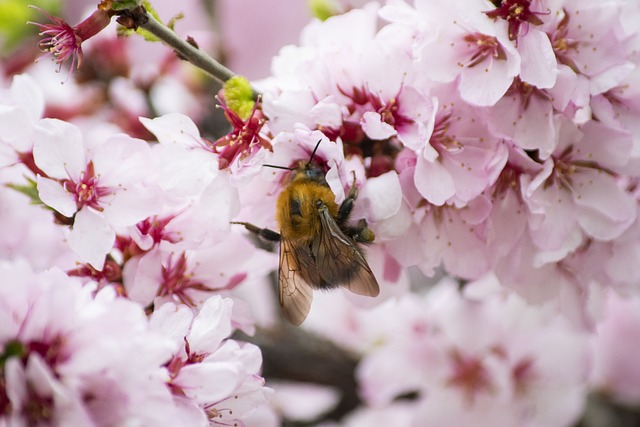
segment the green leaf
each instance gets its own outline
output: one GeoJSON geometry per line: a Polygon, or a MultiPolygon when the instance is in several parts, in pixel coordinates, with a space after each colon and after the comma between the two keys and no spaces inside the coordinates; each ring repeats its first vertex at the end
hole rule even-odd
{"type": "Polygon", "coordinates": [[[238,114],[238,116],[244,120],[248,119],[252,112],[255,104],[253,97],[253,92],[249,81],[244,76],[234,76],[225,82],[223,90],[224,92],[224,97],[228,108],[238,114]]]}
{"type": "Polygon", "coordinates": [[[119,11],[128,9],[132,9],[140,5],[140,1],[136,0],[112,0],[111,5],[111,9],[115,11],[119,11]]]}
{"type": "MultiPolygon", "coordinates": [[[[143,37],[146,41],[151,42],[161,42],[161,40],[150,32],[142,28],[138,28],[136,31],[122,27],[118,27],[117,32],[118,36],[130,36],[133,34],[137,34],[143,37]]],[[[143,0],[141,3],[145,8],[148,14],[154,17],[157,21],[162,23],[158,13],[151,3],[147,0],[143,0]]],[[[164,24],[170,29],[173,30],[176,22],[183,19],[184,15],[180,13],[171,18],[168,24],[164,24]]]]}
{"type": "Polygon", "coordinates": [[[322,21],[324,21],[333,16],[339,13],[335,6],[334,2],[330,0],[308,0],[309,7],[313,16],[322,21]]]}
{"type": "Polygon", "coordinates": [[[28,25],[27,21],[41,22],[48,21],[48,18],[39,11],[28,6],[31,5],[38,6],[52,15],[56,15],[60,8],[59,0],[0,0],[0,54],[9,54],[14,50],[19,47],[22,42],[38,33],[38,28],[34,25],[28,25]]]}
{"type": "Polygon", "coordinates": [[[27,196],[30,200],[31,204],[36,205],[44,205],[44,204],[39,197],[39,194],[37,188],[37,183],[33,180],[27,177],[27,184],[22,185],[16,184],[6,184],[7,187],[19,192],[27,196]]]}
{"type": "Polygon", "coordinates": [[[5,343],[2,353],[0,353],[0,369],[4,367],[6,361],[13,357],[23,357],[26,353],[27,349],[22,343],[16,340],[12,340],[5,343]]]}

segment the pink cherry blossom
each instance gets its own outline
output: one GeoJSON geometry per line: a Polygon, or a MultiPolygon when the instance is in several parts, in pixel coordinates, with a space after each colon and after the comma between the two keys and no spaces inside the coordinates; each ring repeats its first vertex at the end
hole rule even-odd
{"type": "Polygon", "coordinates": [[[71,58],[71,70],[81,67],[83,62],[83,52],[81,46],[82,42],[94,36],[106,27],[110,22],[111,15],[105,8],[99,7],[87,18],[74,27],[72,27],[63,20],[57,17],[51,16],[42,9],[38,8],[52,23],[48,24],[32,23],[40,28],[41,32],[40,35],[44,36],[39,45],[42,50],[52,55],[52,59],[59,65],[58,72],[64,62],[71,58]]]}
{"type": "Polygon", "coordinates": [[[588,83],[588,90],[591,95],[596,95],[606,91],[617,85],[632,68],[631,63],[627,60],[622,38],[624,34],[618,29],[622,27],[620,9],[622,5],[618,2],[603,3],[595,0],[576,1],[566,0],[549,2],[550,15],[542,27],[548,35],[559,63],[568,67],[579,77],[587,79],[588,83]]]}
{"type": "Polygon", "coordinates": [[[75,266],[76,257],[65,242],[64,234],[60,227],[52,222],[50,213],[37,206],[32,205],[27,197],[5,187],[0,192],[0,220],[0,233],[3,237],[0,242],[0,259],[9,260],[22,259],[28,262],[34,270],[39,271],[48,269],[54,266],[64,269],[69,269],[75,266]]]}
{"type": "Polygon", "coordinates": [[[34,157],[36,164],[45,175],[38,176],[38,190],[40,199],[70,221],[73,225],[68,237],[69,245],[83,261],[98,269],[102,268],[105,256],[112,248],[115,238],[115,228],[133,225],[154,211],[160,201],[156,196],[156,190],[151,180],[154,175],[149,146],[143,141],[134,139],[124,135],[115,135],[95,147],[88,147],[79,130],[73,125],[58,120],[46,120],[38,131],[38,138],[34,146],[34,157]]]}
{"type": "Polygon", "coordinates": [[[191,419],[192,425],[243,425],[244,421],[249,419],[255,410],[266,403],[271,390],[264,387],[264,381],[258,374],[261,363],[261,357],[258,348],[250,344],[243,344],[227,339],[232,330],[231,324],[232,300],[214,296],[205,301],[196,317],[183,306],[165,304],[151,317],[152,328],[172,339],[175,345],[174,355],[168,366],[170,378],[169,386],[180,409],[184,414],[184,419],[191,419]]]}
{"type": "Polygon", "coordinates": [[[44,109],[44,98],[42,92],[37,86],[35,81],[28,75],[15,75],[13,79],[10,89],[0,94],[0,127],[3,131],[0,137],[0,167],[10,166],[22,162],[27,163],[27,167],[33,165],[32,152],[35,137],[35,130],[42,117],[44,109]]]}
{"type": "Polygon", "coordinates": [[[606,296],[604,316],[597,326],[597,333],[593,335],[592,343],[594,350],[594,366],[591,376],[591,381],[594,387],[598,392],[613,396],[618,401],[633,405],[640,400],[640,391],[638,379],[640,372],[633,356],[637,351],[637,341],[628,337],[637,336],[640,332],[639,301],[637,297],[629,298],[624,298],[610,291],[606,296]]]}
{"type": "Polygon", "coordinates": [[[408,323],[381,347],[372,351],[360,365],[358,374],[364,386],[364,395],[367,401],[379,405],[407,392],[418,393],[418,404],[415,408],[414,425],[436,424],[451,425],[467,425],[473,423],[497,425],[566,425],[578,417],[584,403],[588,368],[588,350],[586,334],[573,330],[562,317],[528,306],[517,296],[496,290],[500,286],[494,281],[486,280],[468,285],[466,295],[459,295],[454,283],[442,283],[432,290],[424,301],[416,297],[396,308],[403,316],[412,315],[413,321],[408,323]],[[396,355],[403,355],[403,361],[392,370],[385,368],[396,355]],[[553,396],[555,405],[548,405],[548,396],[553,396]],[[571,360],[570,368],[564,361],[571,360]]]}
{"type": "MultiPolygon", "coordinates": [[[[520,73],[521,65],[521,58],[513,43],[509,39],[506,25],[502,22],[493,20],[482,13],[488,9],[488,3],[481,1],[457,1],[451,2],[440,2],[415,1],[415,6],[422,22],[400,22],[396,25],[418,26],[414,30],[426,32],[415,39],[419,42],[415,49],[419,58],[419,70],[436,82],[449,82],[456,79],[461,98],[471,104],[485,106],[495,104],[504,94],[512,83],[514,77],[520,73]]],[[[392,16],[394,12],[386,11],[387,16],[392,16]]]]}
{"type": "Polygon", "coordinates": [[[566,120],[561,122],[558,144],[554,153],[546,163],[544,170],[533,179],[525,177],[523,182],[524,196],[531,212],[530,225],[533,239],[541,249],[556,250],[569,241],[569,236],[578,226],[590,236],[598,240],[611,240],[621,235],[635,220],[638,203],[616,182],[615,170],[626,164],[631,146],[630,136],[625,132],[618,131],[595,122],[588,122],[580,130],[566,120]]]}
{"type": "Polygon", "coordinates": [[[540,89],[552,87],[555,83],[558,72],[556,58],[548,35],[539,28],[550,13],[544,0],[507,0],[502,2],[494,9],[484,12],[488,16],[495,19],[503,19],[508,22],[508,28],[509,39],[515,42],[522,61],[522,68],[520,74],[521,80],[540,89]]]}
{"type": "Polygon", "coordinates": [[[415,174],[415,186],[425,199],[434,205],[441,206],[446,202],[462,206],[479,195],[494,182],[507,160],[508,152],[502,141],[491,134],[488,129],[481,127],[483,116],[478,114],[477,110],[455,96],[450,96],[451,90],[444,89],[436,92],[440,97],[442,105],[437,114],[435,128],[429,142],[417,155],[415,174]]]}
{"type": "Polygon", "coordinates": [[[506,93],[496,104],[488,109],[487,116],[491,132],[499,136],[509,139],[524,150],[537,150],[540,159],[547,159],[555,149],[556,141],[556,131],[554,117],[554,97],[549,93],[528,84],[516,78],[511,87],[506,93]]]}
{"type": "Polygon", "coordinates": [[[143,425],[174,425],[177,420],[169,391],[164,384],[166,372],[161,365],[170,359],[170,342],[149,330],[146,317],[139,305],[119,298],[108,288],[92,297],[92,286],[82,287],[79,280],[69,278],[58,270],[35,274],[23,263],[10,264],[4,261],[0,267],[5,280],[0,288],[4,317],[0,344],[8,358],[3,370],[6,381],[0,389],[4,402],[11,405],[11,412],[4,408],[0,417],[5,422],[9,420],[19,425],[33,423],[60,424],[109,425],[135,420],[143,425]]]}
{"type": "Polygon", "coordinates": [[[219,99],[219,106],[223,109],[225,116],[233,128],[230,133],[216,140],[212,145],[214,152],[219,153],[219,169],[231,168],[232,172],[240,173],[245,166],[250,169],[244,173],[257,172],[260,164],[256,162],[256,158],[264,150],[272,150],[271,143],[266,135],[266,129],[263,130],[266,120],[260,108],[260,100],[256,102],[248,118],[244,119],[240,117],[237,113],[228,107],[222,99],[219,99]]]}
{"type": "Polygon", "coordinates": [[[128,297],[144,306],[152,304],[157,308],[168,302],[185,304],[191,307],[200,307],[212,294],[220,294],[233,297],[236,301],[233,319],[235,325],[248,332],[253,329],[253,322],[244,310],[242,299],[232,295],[232,291],[238,286],[262,280],[277,264],[276,255],[257,250],[245,237],[238,234],[232,234],[215,246],[194,248],[184,251],[177,248],[173,250],[160,246],[142,255],[132,258],[126,265],[123,271],[123,281],[128,297]]]}
{"type": "Polygon", "coordinates": [[[153,149],[159,158],[162,171],[157,178],[162,189],[168,193],[183,196],[192,196],[200,194],[209,183],[218,175],[217,158],[210,144],[200,136],[200,131],[190,118],[182,114],[173,113],[150,119],[141,117],[140,122],[151,132],[155,135],[159,143],[153,149]],[[185,173],[186,169],[190,173],[185,173]]]}
{"type": "MultiPolygon", "coordinates": [[[[633,358],[640,271],[640,124],[639,120],[640,4],[629,0],[393,0],[374,2],[336,0],[323,4],[332,11],[308,23],[296,44],[284,46],[272,62],[271,75],[250,84],[261,95],[249,117],[240,117],[223,101],[217,109],[209,77],[194,73],[186,54],[134,37],[117,39],[102,28],[109,18],[101,9],[74,29],[57,18],[39,26],[56,64],[39,61],[18,41],[1,67],[0,88],[0,385],[0,425],[117,425],[272,426],[298,422],[326,426],[494,426],[557,427],[578,424],[593,411],[590,392],[609,404],[634,407],[639,397],[633,358]],[[377,238],[361,249],[382,290],[377,298],[357,297],[342,289],[316,293],[307,321],[297,332],[312,346],[317,334],[343,348],[335,353],[351,365],[348,395],[317,384],[290,385],[290,377],[274,384],[275,398],[269,402],[274,363],[285,363],[272,349],[288,349],[288,329],[281,324],[277,286],[278,242],[258,242],[238,221],[278,231],[276,202],[296,168],[315,163],[339,205],[354,186],[358,196],[349,220],[365,220],[377,238]],[[84,68],[64,85],[49,77],[65,58],[84,68]],[[255,342],[285,337],[264,347],[264,376],[260,347],[235,339],[256,333],[255,342]]],[[[176,12],[172,4],[153,3],[159,18],[193,46],[228,59],[238,56],[231,41],[212,33],[213,21],[196,0],[187,0],[184,20],[169,21],[176,12]]],[[[264,44],[254,42],[242,47],[245,57],[264,44]]],[[[116,14],[127,20],[132,9],[120,9],[116,14]]],[[[296,363],[311,363],[296,353],[296,363]]],[[[268,25],[266,14],[256,28],[268,25]]]]}

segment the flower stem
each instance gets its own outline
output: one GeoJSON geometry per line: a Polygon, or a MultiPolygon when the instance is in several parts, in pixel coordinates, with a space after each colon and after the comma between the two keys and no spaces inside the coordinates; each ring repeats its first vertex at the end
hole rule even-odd
{"type": "MultiPolygon", "coordinates": [[[[151,14],[146,13],[148,19],[138,21],[140,27],[143,28],[151,33],[175,50],[178,55],[209,74],[216,80],[222,84],[232,77],[236,74],[212,58],[204,52],[181,38],[172,30],[157,20],[151,14]]],[[[257,96],[255,89],[253,93],[257,96]]]]}

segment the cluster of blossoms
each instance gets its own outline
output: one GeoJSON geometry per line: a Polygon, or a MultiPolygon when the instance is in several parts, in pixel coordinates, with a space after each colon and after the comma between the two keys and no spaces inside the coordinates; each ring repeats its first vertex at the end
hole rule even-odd
{"type": "Polygon", "coordinates": [[[418,1],[391,1],[381,7],[375,4],[305,27],[300,46],[285,46],[273,62],[273,76],[262,82],[264,111],[276,136],[273,149],[290,138],[291,128],[318,130],[344,146],[344,156],[334,162],[347,170],[355,169],[361,184],[360,215],[367,219],[386,258],[384,277],[394,277],[393,266],[416,266],[428,276],[441,265],[451,275],[472,281],[493,270],[502,282],[536,303],[553,301],[574,320],[588,322],[587,303],[591,287],[612,287],[629,292],[638,292],[637,214],[640,167],[640,137],[636,122],[640,92],[637,87],[639,34],[633,20],[640,12],[635,2],[554,0],[489,2],[480,0],[418,1]]]}
{"type": "MultiPolygon", "coordinates": [[[[580,417],[588,391],[601,391],[629,405],[640,403],[640,379],[632,366],[636,343],[626,343],[625,352],[611,352],[640,329],[637,307],[640,296],[640,222],[638,215],[640,166],[639,5],[629,0],[390,0],[384,5],[372,3],[306,26],[299,46],[286,46],[273,61],[272,76],[254,84],[262,96],[248,108],[238,108],[230,92],[220,93],[220,106],[233,130],[214,141],[204,138],[192,118],[176,113],[132,120],[150,98],[128,103],[121,117],[106,122],[112,110],[90,109],[91,118],[52,113],[36,83],[27,75],[14,76],[10,88],[0,94],[0,195],[1,316],[0,353],[0,424],[139,425],[275,425],[277,416],[268,409],[259,348],[227,338],[235,330],[254,334],[255,324],[270,325],[276,313],[269,275],[279,264],[275,253],[257,248],[232,221],[245,221],[275,230],[275,202],[288,174],[264,165],[294,167],[311,157],[325,166],[326,180],[340,203],[355,177],[358,193],[353,219],[364,218],[377,236],[365,255],[382,288],[377,300],[337,294],[318,297],[306,326],[363,356],[356,375],[364,404],[344,425],[426,425],[565,426],[580,417]],[[410,283],[409,266],[427,277],[442,272],[466,284],[462,292],[449,278],[427,293],[423,283],[410,283]],[[379,306],[359,312],[356,306],[379,306]]],[[[86,37],[55,38],[56,27],[70,34],[77,30],[52,17],[54,24],[40,26],[57,61],[72,57],[88,62],[79,45],[86,37]]],[[[109,92],[129,93],[128,82],[112,79],[109,92]]]]}
{"type": "Polygon", "coordinates": [[[111,126],[81,127],[61,120],[41,118],[44,101],[32,78],[16,75],[10,89],[2,94],[2,182],[14,187],[3,191],[2,221],[7,238],[2,240],[3,268],[2,295],[3,331],[0,346],[2,377],[0,416],[12,425],[112,425],[135,422],[141,425],[240,425],[255,416],[273,418],[266,406],[269,391],[260,375],[261,355],[256,346],[227,339],[236,328],[250,334],[255,327],[246,300],[232,293],[236,286],[264,285],[264,277],[274,263],[272,255],[262,252],[249,259],[243,255],[255,248],[240,235],[229,235],[229,222],[238,208],[238,193],[210,159],[193,123],[183,116],[144,121],[162,142],[154,146],[121,133],[113,135],[111,126]],[[165,138],[167,126],[183,134],[181,140],[165,138]],[[51,213],[31,204],[19,191],[49,208],[51,213]]]}
{"type": "Polygon", "coordinates": [[[131,424],[153,426],[194,425],[239,425],[266,402],[268,391],[258,373],[261,361],[259,349],[251,344],[243,344],[227,338],[232,331],[231,316],[233,301],[217,296],[208,299],[196,316],[188,307],[165,304],[148,319],[139,304],[117,296],[112,287],[96,292],[96,284],[70,277],[57,268],[36,274],[24,260],[0,263],[3,280],[0,285],[2,330],[0,338],[2,379],[0,394],[0,419],[3,425],[68,425],[102,426],[131,424]]]}
{"type": "Polygon", "coordinates": [[[337,325],[327,328],[312,318],[310,327],[336,338],[351,350],[365,353],[357,372],[363,398],[367,405],[355,412],[345,424],[350,427],[371,425],[372,419],[397,419],[392,425],[403,426],[450,425],[471,426],[567,426],[578,417],[583,409],[591,359],[587,332],[579,329],[553,310],[543,310],[527,304],[522,298],[501,287],[495,277],[487,277],[479,281],[470,283],[461,295],[454,280],[446,279],[438,284],[426,295],[409,294],[365,312],[354,313],[348,309],[346,301],[337,305],[336,314],[352,326],[349,331],[337,331],[337,325]]]}

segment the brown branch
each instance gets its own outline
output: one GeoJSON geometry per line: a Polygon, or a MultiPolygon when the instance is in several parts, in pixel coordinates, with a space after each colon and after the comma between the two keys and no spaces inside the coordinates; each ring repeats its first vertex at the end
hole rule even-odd
{"type": "Polygon", "coordinates": [[[237,338],[246,341],[251,342],[261,347],[263,358],[263,375],[267,381],[267,386],[270,379],[302,382],[330,386],[340,391],[341,397],[336,407],[319,419],[309,423],[287,422],[286,425],[292,426],[313,425],[319,421],[332,420],[338,420],[361,404],[358,394],[357,382],[354,375],[358,361],[357,357],[334,343],[300,328],[283,323],[275,328],[258,330],[253,337],[243,336],[237,338]]]}

